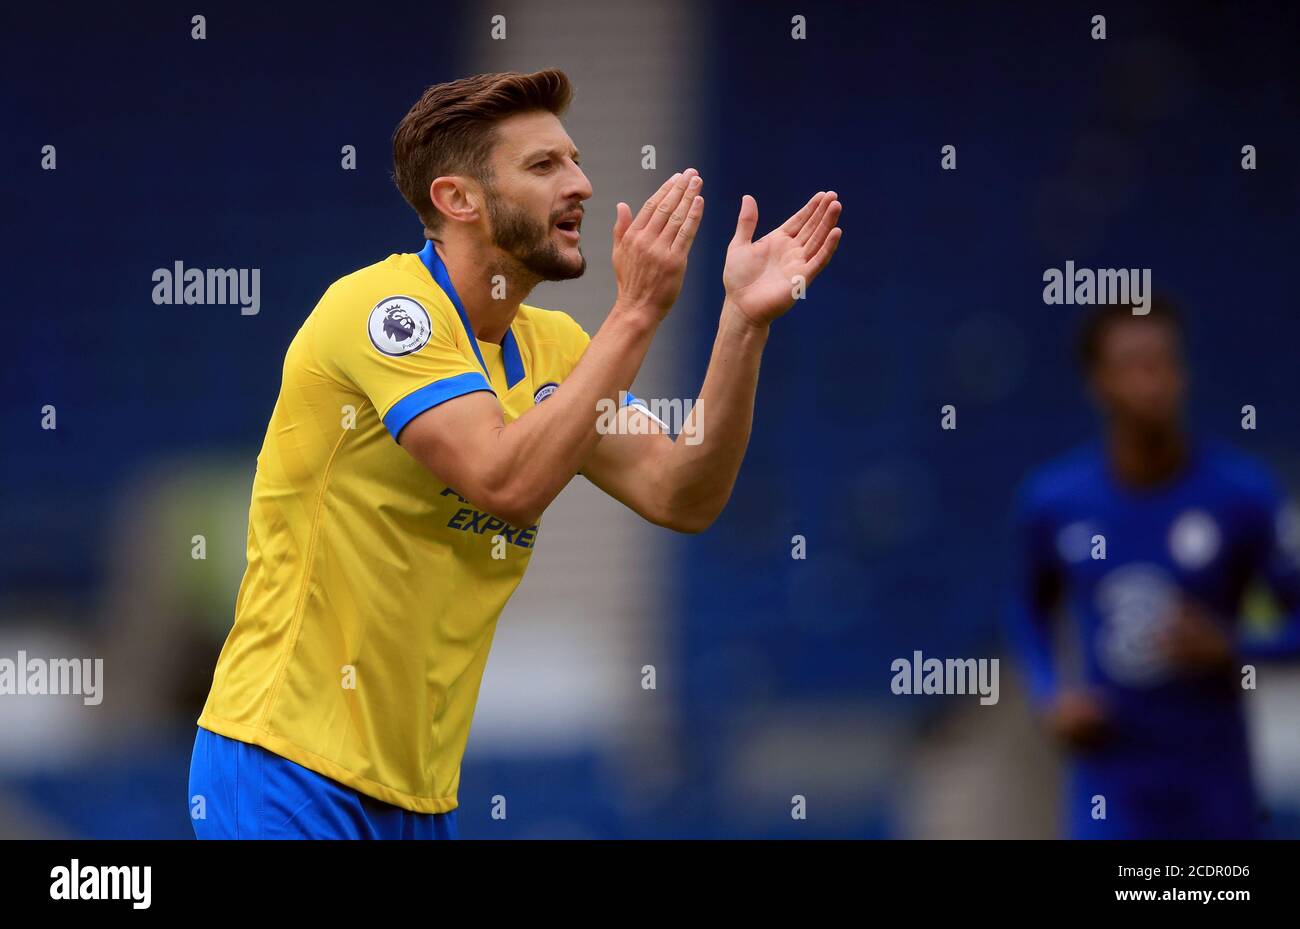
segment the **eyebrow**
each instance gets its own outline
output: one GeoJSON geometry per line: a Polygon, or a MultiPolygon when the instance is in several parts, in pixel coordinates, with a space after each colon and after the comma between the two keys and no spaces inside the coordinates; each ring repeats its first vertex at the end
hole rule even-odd
{"type": "MultiPolygon", "coordinates": [[[[542,156],[554,156],[561,153],[563,150],[559,148],[552,148],[550,149],[540,149],[531,151],[524,156],[523,163],[530,164],[542,156]]],[[[570,155],[576,163],[581,160],[581,154],[577,148],[570,149],[570,155]]]]}

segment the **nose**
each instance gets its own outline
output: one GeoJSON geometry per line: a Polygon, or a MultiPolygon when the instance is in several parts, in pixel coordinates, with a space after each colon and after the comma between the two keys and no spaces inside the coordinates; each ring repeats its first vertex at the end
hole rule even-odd
{"type": "Polygon", "coordinates": [[[593,197],[593,189],[587,177],[579,165],[571,162],[571,170],[565,192],[565,198],[571,200],[584,201],[593,197]]]}

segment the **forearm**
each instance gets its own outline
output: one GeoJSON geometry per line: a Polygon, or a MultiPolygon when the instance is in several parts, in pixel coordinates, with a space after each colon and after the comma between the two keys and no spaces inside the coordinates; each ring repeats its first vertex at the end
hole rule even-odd
{"type": "Polygon", "coordinates": [[[569,376],[547,399],[516,420],[497,429],[495,436],[496,446],[490,460],[496,483],[511,510],[534,521],[575,475],[599,437],[596,427],[603,400],[616,405],[621,391],[628,390],[647,354],[658,324],[650,314],[616,303],[569,376]]]}
{"type": "Polygon", "coordinates": [[[717,336],[699,398],[663,464],[658,488],[669,510],[687,523],[709,524],[720,513],[729,498],[746,451],[751,430],[756,390],[762,354],[768,335],[768,327],[752,323],[728,301],[724,300],[717,336]]]}
{"type": "Polygon", "coordinates": [[[1020,658],[1030,699],[1040,709],[1046,707],[1058,690],[1059,684],[1051,633],[1051,617],[1026,601],[1018,598],[1008,605],[1005,617],[1005,636],[1020,658]]]}

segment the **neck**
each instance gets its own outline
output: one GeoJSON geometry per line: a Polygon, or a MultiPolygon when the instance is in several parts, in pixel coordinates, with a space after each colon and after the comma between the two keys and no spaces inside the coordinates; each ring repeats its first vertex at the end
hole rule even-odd
{"type": "Polygon", "coordinates": [[[1112,421],[1107,434],[1107,448],[1112,470],[1122,483],[1137,486],[1148,486],[1161,483],[1171,478],[1181,470],[1188,458],[1188,441],[1180,426],[1175,423],[1156,428],[1112,421]]]}
{"type": "Polygon", "coordinates": [[[500,343],[509,329],[522,302],[541,279],[518,265],[516,260],[492,247],[482,250],[435,242],[434,246],[445,266],[468,317],[476,338],[486,342],[500,343]]]}

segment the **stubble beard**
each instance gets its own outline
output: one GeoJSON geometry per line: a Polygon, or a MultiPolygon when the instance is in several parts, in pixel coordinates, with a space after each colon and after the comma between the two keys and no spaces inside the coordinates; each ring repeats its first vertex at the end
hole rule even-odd
{"type": "Polygon", "coordinates": [[[512,259],[517,268],[540,281],[559,281],[579,278],[586,270],[586,261],[579,246],[577,261],[565,256],[549,234],[553,224],[553,217],[544,225],[537,222],[525,211],[516,207],[489,188],[487,194],[487,206],[493,244],[512,259]]]}

